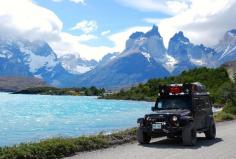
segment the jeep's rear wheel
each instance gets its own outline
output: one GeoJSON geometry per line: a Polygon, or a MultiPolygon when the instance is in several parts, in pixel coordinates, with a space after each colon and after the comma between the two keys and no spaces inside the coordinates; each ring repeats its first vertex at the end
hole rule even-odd
{"type": "Polygon", "coordinates": [[[137,139],[140,145],[141,144],[148,144],[150,142],[151,138],[148,134],[144,132],[142,128],[138,128],[137,131],[137,139]]]}
{"type": "Polygon", "coordinates": [[[215,123],[216,122],[212,121],[207,131],[205,133],[204,131],[206,138],[207,139],[215,139],[216,135],[216,128],[215,123]]]}
{"type": "Polygon", "coordinates": [[[191,124],[187,125],[188,126],[183,127],[182,132],[182,137],[183,145],[189,146],[193,146],[196,145],[197,139],[197,133],[193,126],[192,122],[191,124]]]}

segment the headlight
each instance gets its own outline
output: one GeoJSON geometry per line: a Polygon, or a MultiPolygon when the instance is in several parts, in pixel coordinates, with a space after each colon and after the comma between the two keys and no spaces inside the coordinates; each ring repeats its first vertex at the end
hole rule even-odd
{"type": "Polygon", "coordinates": [[[176,116],[173,116],[172,119],[172,121],[176,122],[178,119],[176,116]]]}

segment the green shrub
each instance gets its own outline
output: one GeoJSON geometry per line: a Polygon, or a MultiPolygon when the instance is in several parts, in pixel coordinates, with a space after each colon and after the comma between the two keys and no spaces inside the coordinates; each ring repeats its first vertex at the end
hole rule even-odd
{"type": "Polygon", "coordinates": [[[222,111],[223,112],[220,112],[214,116],[215,119],[218,123],[220,121],[233,120],[235,119],[235,116],[233,114],[222,111]]]}
{"type": "Polygon", "coordinates": [[[61,158],[75,154],[76,152],[80,152],[99,149],[108,147],[111,145],[115,145],[125,143],[132,141],[136,139],[136,128],[132,128],[134,129],[128,129],[124,131],[113,133],[109,135],[106,135],[100,134],[96,136],[84,136],[76,138],[55,138],[42,141],[38,143],[34,143],[22,144],[16,146],[0,148],[0,159],[50,159],[61,158]]]}
{"type": "Polygon", "coordinates": [[[236,106],[232,107],[234,106],[228,106],[226,105],[224,109],[224,110],[226,113],[230,113],[234,115],[236,115],[236,106]]]}

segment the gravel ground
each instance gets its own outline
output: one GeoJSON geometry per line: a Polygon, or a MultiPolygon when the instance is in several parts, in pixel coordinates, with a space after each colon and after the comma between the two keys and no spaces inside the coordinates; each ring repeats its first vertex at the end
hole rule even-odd
{"type": "Polygon", "coordinates": [[[146,159],[144,158],[151,159],[236,159],[236,121],[230,121],[217,124],[217,138],[214,140],[205,140],[203,134],[198,134],[198,144],[193,147],[186,147],[181,145],[181,141],[177,140],[170,140],[165,138],[161,138],[152,140],[150,144],[143,146],[136,143],[137,142],[118,146],[106,149],[89,152],[79,153],[78,155],[67,158],[68,159],[146,159]]]}

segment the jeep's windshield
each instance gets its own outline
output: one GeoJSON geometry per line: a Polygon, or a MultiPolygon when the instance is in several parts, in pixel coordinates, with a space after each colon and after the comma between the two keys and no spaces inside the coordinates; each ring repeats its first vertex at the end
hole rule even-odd
{"type": "Polygon", "coordinates": [[[162,98],[157,100],[155,106],[158,109],[191,109],[191,98],[189,97],[181,96],[183,97],[180,96],[176,97],[170,97],[162,98]]]}

